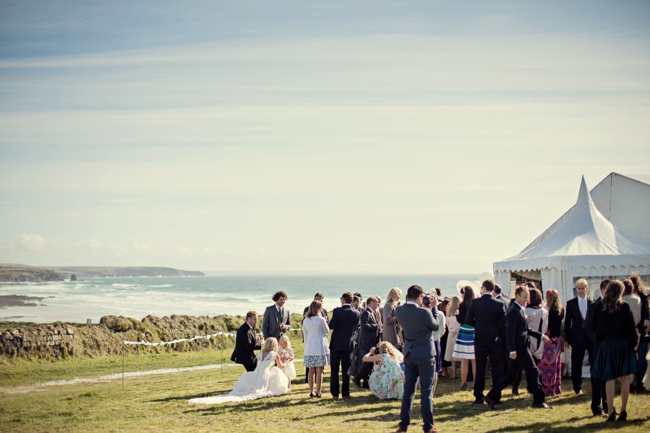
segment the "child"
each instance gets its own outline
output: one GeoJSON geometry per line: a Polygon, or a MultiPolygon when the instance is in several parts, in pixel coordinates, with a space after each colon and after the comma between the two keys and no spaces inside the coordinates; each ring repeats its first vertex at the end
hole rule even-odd
{"type": "Polygon", "coordinates": [[[294,353],[292,349],[289,337],[283,334],[279,341],[280,348],[278,354],[281,360],[285,365],[282,370],[287,377],[291,380],[296,378],[297,376],[295,368],[293,361],[294,357],[294,353]]]}

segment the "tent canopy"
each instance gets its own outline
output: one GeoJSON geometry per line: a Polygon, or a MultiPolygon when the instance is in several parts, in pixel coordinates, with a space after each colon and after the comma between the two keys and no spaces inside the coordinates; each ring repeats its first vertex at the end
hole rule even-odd
{"type": "MultiPolygon", "coordinates": [[[[510,272],[540,274],[545,288],[554,288],[559,290],[565,300],[572,297],[573,280],[577,276],[585,277],[590,276],[598,277],[628,275],[633,271],[638,270],[644,273],[650,269],[650,243],[622,231],[609,221],[597,208],[588,190],[583,176],[581,183],[578,199],[575,205],[530,245],[519,254],[499,262],[493,263],[495,278],[502,287],[510,287],[510,272]]],[[[647,213],[642,223],[648,226],[647,213]]],[[[616,197],[612,197],[612,201],[619,201],[616,197]]],[[[611,174],[608,178],[616,179],[611,174]]],[[[616,211],[612,215],[621,213],[616,211]]]]}

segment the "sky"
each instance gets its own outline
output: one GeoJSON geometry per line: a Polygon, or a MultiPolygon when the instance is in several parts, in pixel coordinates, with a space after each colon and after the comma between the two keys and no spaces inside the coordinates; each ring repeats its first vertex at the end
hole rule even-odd
{"type": "Polygon", "coordinates": [[[638,1],[496,1],[492,2],[392,1],[249,1],[227,2],[201,1],[0,1],[0,262],[45,266],[164,266],[205,271],[303,273],[468,273],[468,277],[492,269],[492,263],[518,253],[575,203],[582,175],[591,189],[612,171],[633,177],[650,174],[650,3],[638,1]]]}

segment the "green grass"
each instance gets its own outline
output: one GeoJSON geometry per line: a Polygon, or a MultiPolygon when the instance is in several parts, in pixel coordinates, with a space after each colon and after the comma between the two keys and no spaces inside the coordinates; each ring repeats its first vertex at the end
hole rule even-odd
{"type": "MultiPolygon", "coordinates": [[[[45,381],[71,379],[78,377],[93,378],[122,371],[122,357],[47,363],[23,361],[0,367],[0,432],[116,432],[127,431],[150,432],[274,432],[278,431],[315,432],[365,432],[394,431],[398,424],[400,401],[379,401],[368,391],[352,387],[353,400],[332,400],[326,391],[321,399],[309,399],[302,364],[295,365],[300,376],[293,383],[291,392],[282,396],[241,403],[201,406],[188,406],[187,399],[229,392],[244,369],[240,366],[217,369],[126,378],[124,390],[121,380],[115,380],[54,386],[37,385],[45,381]]],[[[628,409],[631,422],[611,425],[590,416],[589,397],[574,397],[569,381],[563,384],[564,394],[548,399],[555,409],[551,411],[530,409],[524,394],[514,397],[505,391],[501,410],[494,412],[470,404],[473,399],[471,391],[459,392],[459,380],[441,379],[437,390],[434,411],[436,424],[446,432],[564,432],[605,431],[636,432],[650,430],[650,422],[644,419],[650,412],[650,395],[632,395],[628,409]]],[[[125,360],[126,370],[131,371],[213,364],[229,358],[230,350],[213,351],[126,356],[125,360]]],[[[414,419],[410,431],[422,431],[418,393],[414,410],[414,419]]],[[[293,341],[298,357],[302,357],[302,344],[295,337],[293,341]]],[[[323,390],[328,391],[329,370],[323,390]]],[[[620,408],[620,396],[615,403],[620,408]]]]}

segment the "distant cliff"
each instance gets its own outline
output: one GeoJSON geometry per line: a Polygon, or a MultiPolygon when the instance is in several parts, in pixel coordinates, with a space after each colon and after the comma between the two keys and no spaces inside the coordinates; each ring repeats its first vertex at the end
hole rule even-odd
{"type": "Polygon", "coordinates": [[[0,266],[0,282],[7,283],[35,282],[58,281],[64,281],[65,279],[64,275],[52,269],[47,269],[27,267],[9,266],[0,266]]]}
{"type": "Polygon", "coordinates": [[[72,275],[76,275],[77,279],[97,277],[156,277],[160,276],[169,277],[177,276],[200,277],[205,275],[204,272],[180,270],[164,267],[55,267],[41,268],[31,267],[24,265],[4,265],[0,264],[0,283],[44,282],[51,281],[63,281],[70,280],[72,275]]]}
{"type": "Polygon", "coordinates": [[[165,267],[74,267],[65,267],[51,268],[64,275],[68,280],[74,274],[78,279],[96,277],[155,277],[162,276],[166,277],[177,276],[190,276],[195,277],[204,276],[204,273],[197,271],[191,271],[181,270],[165,267]]]}

